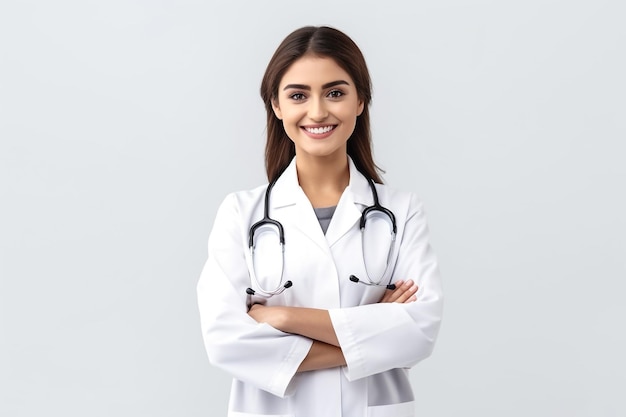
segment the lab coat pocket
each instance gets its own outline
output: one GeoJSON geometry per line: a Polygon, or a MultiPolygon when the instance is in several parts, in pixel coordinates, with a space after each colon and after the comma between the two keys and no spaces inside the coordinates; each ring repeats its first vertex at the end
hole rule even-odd
{"type": "Polygon", "coordinates": [[[400,403],[387,405],[372,406],[368,407],[367,417],[414,417],[414,401],[400,403]]]}
{"type": "Polygon", "coordinates": [[[237,412],[233,412],[231,411],[228,415],[228,417],[296,417],[292,414],[259,414],[253,413],[237,412]]]}

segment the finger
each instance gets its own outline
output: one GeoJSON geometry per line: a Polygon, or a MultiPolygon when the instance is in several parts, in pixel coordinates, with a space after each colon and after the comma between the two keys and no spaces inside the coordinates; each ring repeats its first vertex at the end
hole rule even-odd
{"type": "Polygon", "coordinates": [[[408,304],[409,303],[413,302],[417,300],[417,296],[415,295],[413,295],[407,299],[404,303],[408,304]]]}
{"type": "Polygon", "coordinates": [[[404,301],[401,302],[405,303],[409,303],[415,301],[416,301],[417,297],[416,294],[418,290],[418,286],[414,285],[412,287],[403,294],[404,301]]]}
{"type": "Polygon", "coordinates": [[[382,298],[379,302],[393,302],[397,297],[400,293],[401,292],[397,292],[399,287],[403,284],[403,280],[395,281],[396,289],[392,290],[386,290],[382,298]]]}
{"type": "Polygon", "coordinates": [[[404,303],[417,292],[417,287],[412,280],[408,280],[400,289],[402,291],[395,300],[395,302],[402,303],[404,303]]]}
{"type": "Polygon", "coordinates": [[[408,283],[402,283],[396,287],[396,289],[391,292],[388,297],[387,302],[404,302],[406,298],[405,293],[410,287],[411,286],[406,284],[408,283]]]}

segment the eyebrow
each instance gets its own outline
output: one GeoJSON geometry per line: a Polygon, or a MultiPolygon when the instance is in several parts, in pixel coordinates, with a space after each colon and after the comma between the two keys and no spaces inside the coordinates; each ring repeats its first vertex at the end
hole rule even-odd
{"type": "MultiPolygon", "coordinates": [[[[311,87],[307,85],[301,84],[289,84],[284,87],[283,91],[289,89],[297,89],[310,91],[311,87]]],[[[322,85],[322,89],[325,89],[339,85],[350,85],[347,81],[343,80],[336,80],[338,81],[333,81],[322,85]]]]}

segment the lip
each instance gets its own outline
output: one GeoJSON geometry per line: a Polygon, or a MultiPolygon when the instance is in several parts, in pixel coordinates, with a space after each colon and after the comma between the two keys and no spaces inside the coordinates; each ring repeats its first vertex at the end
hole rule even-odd
{"type": "Polygon", "coordinates": [[[328,137],[332,135],[337,126],[336,124],[316,124],[314,125],[310,125],[300,126],[301,130],[309,137],[315,139],[323,139],[328,137]],[[323,128],[327,128],[330,127],[331,129],[325,132],[321,133],[314,133],[306,129],[318,128],[317,129],[323,128]]]}

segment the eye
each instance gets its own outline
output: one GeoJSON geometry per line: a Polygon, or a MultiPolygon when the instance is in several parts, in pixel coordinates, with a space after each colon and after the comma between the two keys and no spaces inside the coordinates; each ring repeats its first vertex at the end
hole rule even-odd
{"type": "Polygon", "coordinates": [[[294,93],[290,95],[289,94],[289,98],[295,101],[301,101],[307,98],[306,97],[303,93],[294,93]]]}
{"type": "Polygon", "coordinates": [[[340,90],[335,89],[328,92],[328,97],[333,98],[339,98],[343,96],[344,94],[344,92],[340,90]]]}

